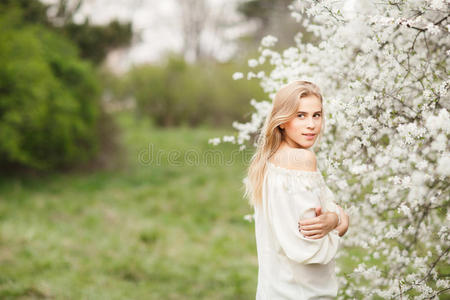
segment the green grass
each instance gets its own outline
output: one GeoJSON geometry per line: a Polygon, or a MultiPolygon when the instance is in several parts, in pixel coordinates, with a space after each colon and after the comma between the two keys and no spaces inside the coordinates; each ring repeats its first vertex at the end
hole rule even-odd
{"type": "MultiPolygon", "coordinates": [[[[123,114],[116,117],[123,132],[122,141],[126,148],[126,166],[119,170],[51,175],[43,178],[2,178],[0,184],[0,299],[254,299],[257,281],[257,259],[253,224],[244,220],[243,215],[253,212],[242,196],[242,180],[250,152],[238,153],[234,145],[226,144],[216,147],[206,144],[209,138],[234,133],[206,128],[191,129],[187,128],[155,129],[146,121],[135,121],[129,114],[123,114]],[[153,157],[145,152],[153,146],[153,157]],[[215,150],[215,162],[208,154],[215,150]],[[155,159],[159,150],[160,160],[155,159]]],[[[344,271],[351,271],[357,260],[344,258],[338,263],[344,271]]],[[[360,253],[354,252],[354,257],[362,257],[360,253]]]]}
{"type": "Polygon", "coordinates": [[[7,299],[250,299],[254,297],[256,285],[257,263],[253,224],[244,220],[242,216],[252,212],[242,196],[241,180],[244,175],[245,158],[239,157],[228,166],[208,159],[207,152],[221,150],[224,159],[230,159],[233,145],[212,146],[207,144],[209,138],[233,133],[203,128],[194,130],[189,128],[155,129],[145,122],[136,122],[127,114],[117,116],[123,131],[122,141],[127,148],[127,167],[112,171],[100,171],[87,174],[78,173],[54,175],[43,178],[2,178],[0,185],[0,299],[7,299]],[[160,162],[148,162],[149,156],[141,156],[153,144],[153,154],[160,150],[160,162]],[[196,164],[188,160],[198,158],[196,164]]]}

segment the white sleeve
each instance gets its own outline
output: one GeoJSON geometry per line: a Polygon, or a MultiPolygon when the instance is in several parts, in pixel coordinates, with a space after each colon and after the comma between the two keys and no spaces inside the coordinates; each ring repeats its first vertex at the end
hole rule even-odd
{"type": "Polygon", "coordinates": [[[282,251],[292,260],[298,263],[309,264],[317,263],[322,264],[327,264],[334,258],[338,249],[340,238],[334,231],[319,239],[313,239],[305,237],[298,229],[298,223],[303,216],[311,212],[311,209],[317,206],[318,197],[312,190],[308,190],[308,184],[307,179],[299,175],[288,178],[278,177],[268,184],[269,188],[265,193],[267,214],[273,233],[278,241],[282,251]],[[294,185],[293,190],[286,189],[283,184],[287,179],[290,186],[294,185]]]}
{"type": "Polygon", "coordinates": [[[336,199],[333,192],[323,183],[321,198],[322,205],[324,205],[325,209],[325,211],[330,212],[335,212],[338,216],[338,226],[341,222],[342,217],[341,214],[340,210],[338,207],[336,203],[336,199]]]}

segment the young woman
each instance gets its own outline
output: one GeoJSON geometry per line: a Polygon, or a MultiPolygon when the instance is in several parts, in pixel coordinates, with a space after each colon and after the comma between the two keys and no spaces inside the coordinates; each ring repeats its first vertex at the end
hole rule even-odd
{"type": "Polygon", "coordinates": [[[325,123],[321,92],[315,84],[307,81],[294,81],[280,88],[274,99],[272,110],[266,119],[257,143],[257,148],[249,166],[246,184],[246,194],[255,210],[255,231],[259,264],[256,300],[297,299],[301,300],[312,299],[332,299],[336,297],[338,288],[335,272],[335,256],[338,249],[340,238],[348,229],[349,219],[340,206],[336,205],[334,195],[326,185],[317,165],[315,154],[310,149],[320,137],[325,123]]]}

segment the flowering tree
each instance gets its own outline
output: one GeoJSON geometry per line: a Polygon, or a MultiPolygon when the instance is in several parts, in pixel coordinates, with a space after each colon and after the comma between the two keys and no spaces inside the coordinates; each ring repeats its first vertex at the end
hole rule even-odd
{"type": "MultiPolygon", "coordinates": [[[[339,203],[350,216],[352,225],[342,242],[345,248],[363,248],[366,255],[356,258],[358,266],[350,273],[337,272],[340,283],[339,298],[370,298],[377,296],[387,299],[399,298],[430,299],[449,291],[450,285],[448,270],[450,242],[449,226],[450,218],[449,210],[450,195],[449,191],[450,157],[448,138],[450,133],[448,64],[450,59],[449,0],[403,0],[357,1],[353,6],[348,1],[304,0],[293,3],[290,7],[293,16],[322,41],[317,45],[302,43],[302,33],[296,36],[294,45],[281,53],[270,49],[277,41],[276,37],[266,36],[259,47],[260,57],[249,60],[249,66],[255,68],[255,72],[247,72],[247,79],[257,78],[271,99],[281,86],[295,79],[310,80],[320,86],[324,97],[324,110],[327,121],[324,136],[316,148],[319,166],[326,171],[328,184],[335,193],[339,203]],[[269,75],[257,70],[258,66],[267,62],[274,66],[269,75]]],[[[242,151],[257,133],[271,107],[271,102],[250,100],[255,110],[249,123],[232,123],[237,130],[237,135],[211,139],[209,143],[231,142],[239,145],[242,151]]],[[[233,75],[234,79],[244,78],[244,74],[238,72],[233,75]]],[[[351,251],[341,251],[339,255],[348,256],[351,251]]]]}

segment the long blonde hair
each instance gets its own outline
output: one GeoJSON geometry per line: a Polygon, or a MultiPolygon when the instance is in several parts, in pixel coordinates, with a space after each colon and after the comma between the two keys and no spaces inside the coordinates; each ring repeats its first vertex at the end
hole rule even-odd
{"type": "Polygon", "coordinates": [[[256,151],[252,156],[245,181],[245,190],[244,197],[248,198],[250,205],[254,206],[261,203],[262,195],[262,186],[266,168],[266,164],[269,159],[276,151],[284,139],[283,132],[279,126],[297,115],[300,99],[310,95],[314,95],[319,98],[322,104],[322,127],[319,135],[314,145],[320,141],[325,123],[323,107],[323,100],[321,92],[318,86],[309,81],[295,80],[283,86],[276,94],[273,103],[271,111],[266,118],[263,126],[256,142],[256,151]]]}

